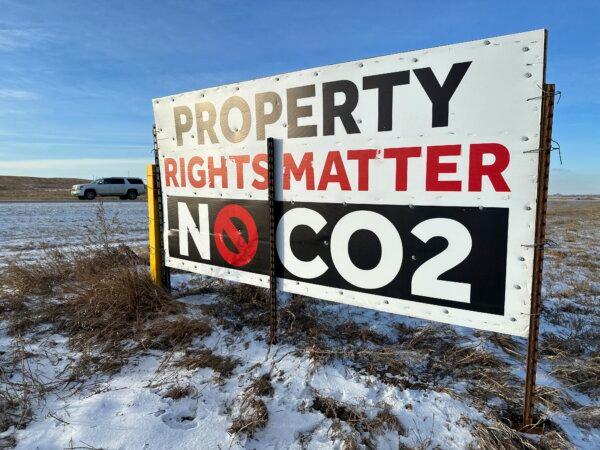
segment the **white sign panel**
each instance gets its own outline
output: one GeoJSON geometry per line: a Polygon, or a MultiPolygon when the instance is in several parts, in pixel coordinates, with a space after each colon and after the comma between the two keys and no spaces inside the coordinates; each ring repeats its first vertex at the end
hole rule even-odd
{"type": "Polygon", "coordinates": [[[153,103],[157,130],[165,222],[166,263],[170,267],[268,287],[267,137],[275,138],[278,285],[281,290],[393,313],[523,336],[528,332],[533,264],[538,154],[540,143],[541,89],[544,82],[545,32],[541,30],[333,65],[155,99],[153,103]]]}

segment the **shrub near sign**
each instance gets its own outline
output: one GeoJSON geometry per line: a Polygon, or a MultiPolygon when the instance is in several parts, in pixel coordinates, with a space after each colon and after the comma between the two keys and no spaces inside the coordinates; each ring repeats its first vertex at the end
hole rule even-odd
{"type": "Polygon", "coordinates": [[[161,98],[154,101],[165,220],[164,231],[167,266],[267,287],[269,276],[269,250],[266,137],[276,139],[275,165],[277,272],[282,290],[390,312],[518,335],[527,335],[529,322],[540,131],[541,89],[544,82],[545,34],[543,30],[335,65],[161,98]]]}

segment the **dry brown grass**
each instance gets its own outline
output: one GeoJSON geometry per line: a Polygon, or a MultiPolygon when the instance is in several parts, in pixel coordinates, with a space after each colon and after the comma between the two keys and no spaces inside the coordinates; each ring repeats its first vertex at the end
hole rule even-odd
{"type": "Polygon", "coordinates": [[[58,200],[63,201],[78,200],[70,195],[70,188],[75,184],[81,184],[89,182],[89,180],[70,178],[48,178],[32,177],[10,176],[0,176],[0,201],[39,201],[58,200]]]}
{"type": "Polygon", "coordinates": [[[593,405],[595,406],[590,406],[582,407],[572,412],[571,416],[575,424],[580,427],[586,429],[600,429],[600,406],[593,405]]]}
{"type": "Polygon", "coordinates": [[[212,331],[212,327],[208,321],[195,318],[191,318],[183,316],[179,316],[173,319],[169,318],[161,318],[153,322],[146,329],[145,335],[140,344],[146,348],[162,350],[172,350],[187,347],[191,345],[194,339],[208,336],[212,331]]]}
{"type": "Polygon", "coordinates": [[[162,396],[164,398],[169,398],[174,400],[178,400],[182,398],[190,396],[194,393],[194,389],[191,385],[184,386],[178,385],[174,385],[165,392],[162,396]]]}
{"type": "Polygon", "coordinates": [[[273,387],[271,383],[271,379],[270,374],[266,373],[252,382],[246,390],[246,395],[258,397],[270,397],[273,395],[274,391],[273,387]]]}
{"type": "Polygon", "coordinates": [[[66,251],[52,251],[39,260],[30,262],[13,262],[1,273],[0,308],[8,322],[8,332],[15,336],[43,330],[57,332],[68,336],[70,347],[82,353],[79,362],[72,367],[69,379],[79,380],[96,371],[116,372],[131,354],[146,349],[188,345],[194,337],[207,335],[211,331],[209,323],[180,317],[171,323],[167,318],[184,311],[184,306],[174,301],[168,293],[153,282],[138,256],[125,245],[112,246],[111,230],[117,227],[111,220],[106,219],[103,208],[100,204],[97,214],[95,231],[86,237],[87,244],[78,249],[66,251]]]}
{"type": "Polygon", "coordinates": [[[269,325],[269,315],[267,290],[259,287],[238,283],[234,283],[223,281],[205,281],[200,283],[195,287],[203,292],[215,292],[220,294],[218,303],[202,305],[202,311],[214,317],[220,325],[229,330],[240,331],[245,326],[253,328],[263,328],[269,325]]]}
{"type": "Polygon", "coordinates": [[[473,427],[473,435],[474,441],[470,446],[470,450],[486,450],[490,449],[499,450],[536,450],[536,446],[512,428],[502,423],[495,423],[492,425],[487,425],[483,423],[476,423],[473,427]]]}
{"type": "Polygon", "coordinates": [[[33,417],[33,410],[43,397],[48,388],[47,380],[41,380],[36,372],[32,370],[28,362],[29,358],[36,356],[26,349],[24,339],[20,336],[16,336],[7,349],[0,352],[0,433],[6,432],[9,428],[13,427],[13,433],[0,437],[0,448],[9,448],[15,445],[14,431],[24,429],[33,417]]]}
{"type": "Polygon", "coordinates": [[[135,266],[133,267],[122,267],[106,273],[101,277],[90,280],[87,283],[73,287],[73,293],[65,301],[58,304],[54,315],[46,316],[49,321],[57,324],[57,329],[71,336],[71,343],[77,348],[85,348],[88,344],[111,346],[124,340],[134,338],[147,322],[182,311],[182,307],[171,299],[167,293],[153,282],[145,268],[135,266]]]}
{"type": "Polygon", "coordinates": [[[249,398],[242,406],[238,415],[233,419],[232,424],[228,430],[228,433],[238,435],[243,433],[252,438],[257,431],[265,427],[269,419],[269,415],[267,407],[263,400],[256,398],[249,398]]]}
{"type": "Polygon", "coordinates": [[[581,358],[568,358],[555,362],[551,374],[559,378],[570,387],[574,388],[583,392],[596,399],[600,397],[600,356],[589,356],[581,358]]]}
{"type": "MultiPolygon", "coordinates": [[[[83,184],[91,182],[89,180],[74,178],[51,178],[16,176],[8,176],[0,175],[0,201],[3,202],[41,202],[53,202],[80,201],[75,197],[70,194],[70,189],[75,184],[83,184]]],[[[101,201],[111,201],[116,200],[119,198],[106,197],[101,201]]]]}
{"type": "Polygon", "coordinates": [[[235,398],[231,407],[237,411],[227,432],[236,435],[243,433],[252,438],[257,431],[265,427],[269,418],[268,408],[262,398],[273,396],[273,389],[269,373],[264,375],[256,379],[245,388],[241,395],[235,398]]]}
{"type": "Polygon", "coordinates": [[[368,417],[366,412],[353,405],[342,402],[331,397],[322,396],[317,393],[314,398],[312,406],[313,409],[320,412],[326,417],[334,421],[331,428],[338,431],[333,433],[332,438],[340,438],[343,442],[343,448],[361,448],[376,449],[376,437],[388,431],[396,431],[398,435],[405,436],[407,431],[398,419],[391,411],[388,405],[384,405],[373,417],[368,417]],[[344,433],[342,423],[350,427],[353,431],[349,433],[344,433]]]}
{"type": "Polygon", "coordinates": [[[239,361],[233,357],[216,355],[209,349],[204,348],[202,349],[191,349],[187,351],[184,356],[175,362],[175,366],[183,368],[187,370],[196,370],[202,368],[211,368],[218,376],[221,379],[229,378],[235,368],[239,365],[239,361]]]}

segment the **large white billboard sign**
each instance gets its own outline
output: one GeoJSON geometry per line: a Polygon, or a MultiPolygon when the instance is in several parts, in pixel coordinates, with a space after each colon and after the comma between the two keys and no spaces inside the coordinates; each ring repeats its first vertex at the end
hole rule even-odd
{"type": "Polygon", "coordinates": [[[267,137],[276,138],[276,229],[278,286],[281,290],[373,309],[487,330],[525,336],[528,332],[533,264],[542,87],[544,82],[545,32],[541,30],[333,65],[154,99],[164,210],[164,238],[167,266],[265,287],[268,283],[267,137]]]}

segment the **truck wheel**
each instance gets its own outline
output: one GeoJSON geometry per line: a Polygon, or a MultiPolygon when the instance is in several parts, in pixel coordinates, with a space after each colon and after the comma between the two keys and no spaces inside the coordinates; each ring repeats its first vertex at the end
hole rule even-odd
{"type": "Polygon", "coordinates": [[[127,193],[127,198],[130,200],[136,200],[138,196],[138,194],[136,190],[129,190],[127,193]]]}
{"type": "Polygon", "coordinates": [[[94,200],[96,196],[96,194],[95,190],[89,189],[91,190],[86,190],[84,194],[85,199],[90,200],[94,200]]]}

